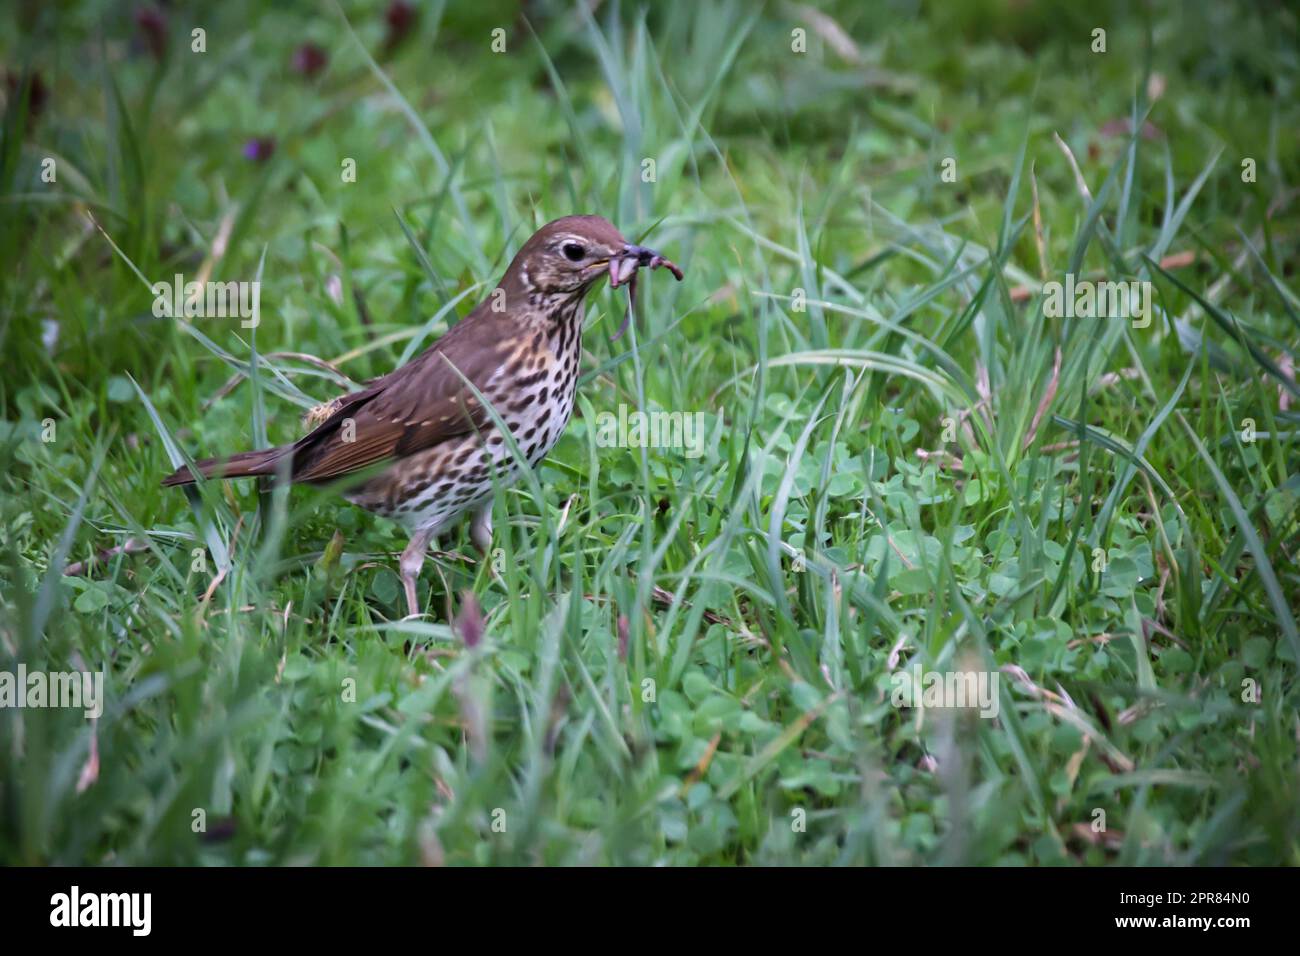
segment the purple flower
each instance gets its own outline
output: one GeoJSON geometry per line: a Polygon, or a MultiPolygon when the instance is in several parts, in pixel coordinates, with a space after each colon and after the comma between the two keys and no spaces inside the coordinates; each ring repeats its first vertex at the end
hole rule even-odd
{"type": "Polygon", "coordinates": [[[293,52],[292,65],[295,72],[309,78],[313,77],[323,70],[328,63],[328,56],[324,49],[313,43],[308,42],[301,45],[293,52]]]}
{"type": "Polygon", "coordinates": [[[387,25],[387,34],[385,44],[385,49],[391,51],[403,41],[414,25],[417,18],[417,12],[414,6],[405,0],[392,0],[385,12],[385,21],[387,25]]]}
{"type": "Polygon", "coordinates": [[[143,41],[144,45],[155,60],[162,61],[165,52],[167,43],[167,20],[162,11],[156,7],[145,7],[137,9],[134,15],[134,19],[143,41]]]}
{"type": "Polygon", "coordinates": [[[256,137],[247,141],[243,148],[243,154],[246,159],[256,162],[264,162],[273,155],[275,147],[275,140],[270,137],[256,137]]]}

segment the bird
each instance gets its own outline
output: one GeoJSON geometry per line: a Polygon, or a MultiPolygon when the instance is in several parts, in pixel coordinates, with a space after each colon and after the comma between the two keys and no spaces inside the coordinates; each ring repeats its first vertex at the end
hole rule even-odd
{"type": "Polygon", "coordinates": [[[637,270],[666,268],[681,282],[683,270],[654,250],[628,242],[611,222],[598,215],[570,215],[546,223],[524,243],[491,293],[420,355],[391,372],[317,407],[314,417],[320,424],[290,444],[205,459],[179,468],[162,480],[165,487],[195,483],[196,472],[208,480],[275,475],[306,486],[342,483],[346,500],[403,526],[410,536],[398,563],[409,615],[420,615],[416,584],[432,541],[470,515],[470,539],[483,555],[491,551],[493,489],[508,487],[522,475],[520,466],[476,390],[505,424],[528,468],[535,468],[557,443],[573,413],[578,376],[585,297],[602,278],[634,295],[637,270]]]}

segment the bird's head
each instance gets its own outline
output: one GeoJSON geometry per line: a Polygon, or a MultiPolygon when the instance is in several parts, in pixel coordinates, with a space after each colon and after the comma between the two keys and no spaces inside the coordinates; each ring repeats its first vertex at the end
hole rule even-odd
{"type": "Polygon", "coordinates": [[[627,281],[639,267],[668,267],[680,281],[682,275],[678,268],[653,250],[629,243],[611,222],[600,216],[576,215],[554,220],[541,228],[526,242],[513,261],[507,275],[514,276],[525,289],[547,295],[573,296],[585,293],[602,277],[608,276],[614,288],[627,281]]]}

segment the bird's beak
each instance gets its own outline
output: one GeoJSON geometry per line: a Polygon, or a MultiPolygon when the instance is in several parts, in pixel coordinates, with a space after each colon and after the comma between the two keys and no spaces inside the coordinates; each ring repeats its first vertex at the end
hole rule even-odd
{"type": "Polygon", "coordinates": [[[608,267],[611,287],[616,288],[631,279],[639,267],[646,267],[651,269],[668,268],[679,282],[683,279],[683,274],[680,268],[653,249],[631,244],[626,244],[621,255],[609,258],[608,267]]]}

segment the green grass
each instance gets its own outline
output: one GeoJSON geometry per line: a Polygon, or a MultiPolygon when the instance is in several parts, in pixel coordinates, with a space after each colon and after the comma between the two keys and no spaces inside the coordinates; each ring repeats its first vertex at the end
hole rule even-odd
{"type": "Polygon", "coordinates": [[[1297,652],[1297,249],[1300,245],[1297,18],[1278,4],[1106,4],[1098,13],[1043,4],[837,4],[826,8],[857,45],[841,55],[804,8],[780,4],[528,4],[430,5],[403,45],[385,50],[383,3],[172,5],[164,59],[150,57],[128,4],[89,2],[6,12],[0,60],[16,76],[39,71],[49,98],[34,118],[8,93],[0,163],[0,669],[104,670],[108,702],[97,722],[64,709],[0,709],[0,860],[7,863],[1300,864],[1297,652]],[[613,343],[626,298],[603,290],[590,301],[579,412],[537,475],[498,497],[494,556],[480,560],[463,528],[442,540],[420,583],[431,614],[405,621],[395,557],[405,541],[396,528],[324,493],[208,483],[189,496],[158,483],[177,461],[298,436],[304,408],[405,361],[476,304],[535,225],[568,212],[599,212],[683,265],[686,282],[643,276],[639,324],[613,343]],[[1000,673],[999,718],[893,707],[891,675],[914,666],[1000,673]],[[1065,275],[1153,282],[1152,323],[1045,316],[1041,284],[1065,275]],[[261,322],[155,317],[149,282],[199,276],[261,282],[261,322]],[[705,413],[705,453],[599,447],[595,421],[619,407],[705,413]],[[483,642],[468,649],[453,623],[472,590],[487,617],[483,642]],[[289,69],[294,48],[308,40],[328,51],[329,67],[312,80],[289,69]],[[241,154],[256,136],[275,138],[265,162],[241,154]],[[793,28],[808,29],[808,53],[791,52],[793,28]],[[207,53],[190,52],[192,27],[205,28],[207,53]],[[118,547],[81,574],[64,569],[118,547]]]}

